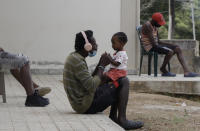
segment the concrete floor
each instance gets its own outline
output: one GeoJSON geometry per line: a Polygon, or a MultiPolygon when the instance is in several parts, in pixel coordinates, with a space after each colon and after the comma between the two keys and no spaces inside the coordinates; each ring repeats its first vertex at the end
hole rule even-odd
{"type": "Polygon", "coordinates": [[[2,103],[2,101],[0,98],[0,131],[123,131],[123,129],[113,122],[107,116],[103,114],[89,115],[84,115],[76,114],[72,109],[69,103],[62,84],[59,80],[63,80],[61,75],[33,75],[33,80],[41,86],[47,86],[52,88],[52,92],[44,97],[50,98],[50,104],[46,107],[25,107],[24,104],[26,97],[25,91],[21,85],[10,75],[5,75],[5,79],[7,99],[7,103],[2,103]]]}

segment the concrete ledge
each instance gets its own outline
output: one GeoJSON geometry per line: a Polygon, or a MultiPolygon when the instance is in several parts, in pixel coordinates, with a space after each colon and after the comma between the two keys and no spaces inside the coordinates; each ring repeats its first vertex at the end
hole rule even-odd
{"type": "Polygon", "coordinates": [[[63,73],[63,69],[31,69],[31,73],[34,74],[40,74],[43,75],[41,74],[46,75],[62,75],[63,73]]]}
{"type": "MultiPolygon", "coordinates": [[[[58,64],[54,63],[56,64],[31,64],[31,72],[32,74],[41,75],[41,74],[44,75],[61,75],[63,74],[64,66],[63,64],[58,64]]],[[[137,73],[137,71],[135,70],[128,70],[128,74],[132,75],[136,75],[137,73]]],[[[90,65],[89,68],[90,72],[93,72],[97,64],[92,64],[94,65],[90,65]]],[[[108,65],[105,70],[106,71],[110,70],[109,69],[108,65]]],[[[8,74],[8,71],[7,72],[8,74]]]]}
{"type": "Polygon", "coordinates": [[[61,75],[63,74],[63,70],[64,66],[63,64],[52,63],[54,64],[49,63],[45,64],[41,64],[35,63],[37,64],[31,64],[31,73],[34,74],[40,74],[55,75],[61,75]]]}
{"type": "Polygon", "coordinates": [[[195,95],[199,95],[200,97],[200,77],[192,78],[184,78],[183,75],[177,75],[177,77],[161,77],[160,75],[157,77],[150,76],[146,75],[142,75],[141,77],[132,75],[129,75],[130,85],[131,89],[137,92],[154,93],[167,93],[176,94],[195,95]]]}

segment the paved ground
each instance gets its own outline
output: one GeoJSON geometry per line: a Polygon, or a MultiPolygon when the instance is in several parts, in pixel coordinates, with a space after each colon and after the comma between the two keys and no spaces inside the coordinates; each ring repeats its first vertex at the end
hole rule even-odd
{"type": "Polygon", "coordinates": [[[34,75],[33,80],[37,83],[42,86],[48,86],[52,87],[52,92],[47,96],[50,100],[51,104],[48,106],[43,108],[39,107],[24,107],[25,97],[25,92],[21,85],[10,75],[6,75],[5,78],[6,88],[7,100],[6,104],[2,103],[1,97],[0,100],[0,131],[73,131],[100,131],[104,130],[109,131],[122,131],[123,129],[111,121],[107,116],[103,114],[91,115],[84,115],[76,114],[72,109],[68,102],[67,97],[64,91],[62,83],[59,81],[63,78],[59,75],[34,75]]]}
{"type": "MultiPolygon", "coordinates": [[[[51,98],[50,99],[51,104],[44,108],[32,108],[24,106],[25,96],[25,92],[21,85],[10,75],[5,75],[7,99],[7,104],[2,103],[2,99],[0,97],[0,131],[62,131],[72,131],[70,130],[79,131],[99,131],[103,130],[110,131],[124,130],[111,121],[107,116],[103,114],[91,115],[84,115],[76,114],[72,109],[68,101],[61,82],[62,76],[60,75],[33,75],[34,81],[42,86],[48,86],[52,87],[52,92],[45,97],[51,98]]],[[[134,120],[141,120],[146,123],[145,127],[140,130],[156,130],[163,129],[167,125],[160,126],[155,126],[154,127],[155,123],[162,125],[163,124],[158,122],[162,119],[162,115],[170,116],[169,115],[171,112],[176,117],[185,116],[185,109],[183,111],[182,107],[177,106],[177,101],[181,103],[186,100],[179,100],[172,98],[166,100],[164,96],[153,95],[153,97],[148,94],[134,94],[132,91],[130,94],[127,114],[129,119],[134,120]],[[167,114],[165,110],[173,110],[167,114]],[[156,113],[151,116],[153,109],[156,113]],[[163,105],[164,100],[167,102],[163,105]],[[158,113],[158,116],[154,115],[158,113]],[[148,99],[149,101],[145,103],[148,99]],[[175,101],[171,103],[171,101],[175,101]],[[159,111],[161,112],[159,115],[159,111]],[[139,114],[136,112],[140,112],[139,114]]],[[[137,81],[139,82],[148,81],[152,82],[157,81],[156,83],[160,81],[196,81],[200,81],[200,77],[194,78],[184,78],[183,75],[177,75],[177,77],[169,78],[171,77],[157,77],[142,75],[141,77],[135,76],[128,76],[131,81],[137,81]]],[[[195,118],[189,116],[184,118],[185,123],[183,122],[178,128],[175,120],[168,120],[167,126],[179,129],[183,125],[191,119],[198,122],[194,123],[195,130],[200,120],[195,117],[195,118]],[[169,123],[174,123],[175,122],[174,126],[169,123]]],[[[186,107],[187,111],[190,110],[194,112],[194,116],[197,115],[200,109],[197,102],[186,107]]],[[[187,106],[190,102],[187,102],[187,106]]],[[[105,112],[107,113],[109,109],[105,112]]],[[[181,121],[183,118],[181,117],[181,121]]]]}

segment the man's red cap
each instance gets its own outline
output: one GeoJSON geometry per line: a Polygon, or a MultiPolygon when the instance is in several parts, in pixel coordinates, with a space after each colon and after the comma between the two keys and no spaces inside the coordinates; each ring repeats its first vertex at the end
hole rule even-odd
{"type": "Polygon", "coordinates": [[[152,16],[152,20],[156,21],[158,24],[162,26],[166,24],[165,20],[164,19],[162,14],[158,12],[154,13],[152,16]]]}

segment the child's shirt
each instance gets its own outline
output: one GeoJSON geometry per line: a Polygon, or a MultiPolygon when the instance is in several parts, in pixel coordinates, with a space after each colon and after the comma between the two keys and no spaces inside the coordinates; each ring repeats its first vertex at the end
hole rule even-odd
{"type": "Polygon", "coordinates": [[[128,57],[126,51],[119,51],[113,54],[113,59],[117,62],[122,63],[118,66],[115,66],[111,64],[110,67],[111,68],[113,68],[123,70],[127,70],[127,65],[128,57]]]}

